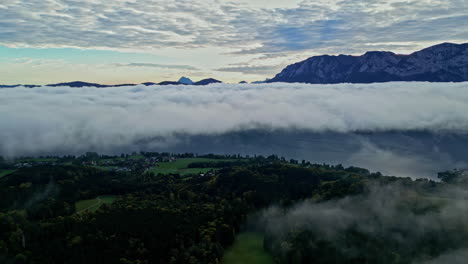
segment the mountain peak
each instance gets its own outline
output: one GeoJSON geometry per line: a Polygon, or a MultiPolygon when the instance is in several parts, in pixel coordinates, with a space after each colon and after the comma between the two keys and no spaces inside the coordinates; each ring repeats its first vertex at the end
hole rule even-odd
{"type": "Polygon", "coordinates": [[[181,77],[178,81],[179,83],[188,85],[193,84],[193,81],[192,80],[188,78],[183,76],[184,77],[181,77]]]}
{"type": "Polygon", "coordinates": [[[204,79],[194,83],[194,85],[207,85],[213,83],[222,83],[222,82],[216,79],[212,78],[206,78],[208,79],[204,79]]]}

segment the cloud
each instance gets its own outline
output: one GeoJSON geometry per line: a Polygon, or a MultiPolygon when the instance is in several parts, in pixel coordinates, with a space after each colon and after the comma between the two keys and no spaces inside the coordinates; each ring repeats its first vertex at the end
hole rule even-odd
{"type": "MultiPolygon", "coordinates": [[[[219,135],[232,132],[259,129],[268,131],[285,130],[304,130],[316,133],[337,133],[407,131],[429,131],[433,133],[445,133],[466,134],[468,130],[468,83],[394,83],[377,84],[345,84],[329,85],[287,84],[281,83],[256,85],[252,84],[214,84],[207,86],[137,86],[100,89],[94,88],[43,87],[31,89],[26,88],[0,89],[0,155],[26,155],[58,152],[77,153],[93,150],[105,152],[140,150],[142,145],[156,149],[173,144],[182,138],[177,135],[219,135]]],[[[361,154],[357,153],[354,158],[356,162],[365,159],[367,153],[375,153],[375,149],[369,148],[361,154]]]]}
{"type": "Polygon", "coordinates": [[[466,190],[451,186],[443,190],[432,188],[429,194],[416,191],[419,187],[405,187],[405,183],[398,184],[392,183],[381,185],[370,183],[363,194],[345,197],[341,199],[315,203],[311,201],[300,202],[286,209],[273,206],[258,214],[257,226],[266,231],[270,246],[275,256],[291,256],[293,249],[302,250],[292,244],[296,238],[303,250],[309,251],[324,249],[319,245],[327,245],[327,252],[334,253],[338,260],[345,260],[358,259],[362,256],[374,263],[382,262],[388,258],[405,259],[405,263],[426,264],[459,263],[466,262],[467,252],[466,248],[468,209],[465,205],[468,194],[466,190]],[[307,231],[306,236],[297,236],[301,231],[307,231]]]}
{"type": "Polygon", "coordinates": [[[436,148],[436,144],[427,142],[423,149],[418,149],[417,144],[421,144],[421,142],[412,138],[408,138],[405,140],[393,141],[400,143],[396,147],[386,146],[378,146],[385,142],[374,142],[364,137],[356,138],[359,142],[359,149],[346,158],[345,165],[350,166],[364,167],[372,171],[378,171],[386,175],[392,175],[401,177],[420,178],[435,178],[437,172],[448,169],[461,168],[466,168],[468,163],[463,161],[457,160],[451,157],[449,153],[445,153],[436,148]]]}
{"type": "Polygon", "coordinates": [[[0,10],[0,44],[12,47],[22,46],[43,47],[68,47],[146,50],[150,51],[167,48],[181,48],[220,47],[237,50],[237,54],[262,53],[279,53],[295,51],[308,51],[314,53],[364,53],[367,44],[375,42],[382,43],[374,48],[379,49],[386,47],[386,43],[398,43],[396,52],[415,50],[435,43],[449,41],[467,41],[468,37],[465,11],[468,7],[468,2],[461,0],[435,1],[425,1],[413,0],[402,2],[398,0],[382,1],[375,0],[341,1],[304,1],[297,3],[273,5],[280,8],[262,8],[268,6],[261,1],[256,4],[242,4],[226,1],[205,0],[197,1],[191,0],[175,1],[164,0],[120,1],[31,0],[27,1],[7,1],[2,4],[0,10]]]}
{"type": "Polygon", "coordinates": [[[8,61],[13,64],[18,64],[36,66],[45,66],[62,65],[64,64],[64,60],[60,59],[44,59],[32,58],[25,57],[21,58],[18,58],[11,60],[8,61]]]}
{"type": "Polygon", "coordinates": [[[144,63],[129,63],[127,64],[116,64],[116,66],[123,67],[149,67],[156,68],[171,69],[190,70],[194,71],[199,70],[198,68],[188,65],[178,65],[164,64],[144,63]]]}
{"type": "Polygon", "coordinates": [[[447,263],[454,264],[465,264],[468,257],[468,249],[458,249],[460,250],[456,250],[448,252],[439,256],[438,257],[431,260],[418,262],[415,264],[449,264],[447,263]]]}
{"type": "Polygon", "coordinates": [[[266,74],[273,75],[280,71],[282,69],[282,65],[264,66],[254,66],[245,65],[241,66],[233,66],[216,69],[216,71],[231,72],[239,72],[245,74],[251,74],[255,75],[262,74],[262,75],[266,74]]]}

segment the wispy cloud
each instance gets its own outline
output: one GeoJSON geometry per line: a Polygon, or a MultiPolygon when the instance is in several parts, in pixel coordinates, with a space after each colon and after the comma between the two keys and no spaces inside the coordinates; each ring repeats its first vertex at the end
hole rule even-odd
{"type": "Polygon", "coordinates": [[[216,71],[231,72],[237,72],[245,74],[260,75],[268,75],[266,74],[272,75],[276,73],[281,70],[284,65],[261,66],[253,66],[246,65],[242,66],[233,66],[216,69],[216,71]]]}
{"type": "Polygon", "coordinates": [[[199,70],[198,68],[188,65],[178,65],[164,64],[144,63],[129,63],[127,64],[115,64],[116,66],[121,67],[145,67],[156,68],[171,69],[188,70],[195,71],[199,70]]]}
{"type": "Polygon", "coordinates": [[[34,58],[22,57],[24,58],[19,58],[11,60],[9,62],[17,65],[19,64],[37,66],[43,66],[48,65],[46,66],[58,65],[62,65],[65,63],[64,60],[58,59],[42,59],[34,58]]]}

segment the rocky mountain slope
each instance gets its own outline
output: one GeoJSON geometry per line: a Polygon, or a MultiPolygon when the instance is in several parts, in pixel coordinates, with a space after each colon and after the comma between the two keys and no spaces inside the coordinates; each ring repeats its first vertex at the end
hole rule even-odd
{"type": "Polygon", "coordinates": [[[343,55],[333,56],[327,55],[310,57],[306,60],[288,66],[280,73],[267,82],[290,82],[313,83],[364,83],[398,81],[419,81],[442,82],[455,82],[468,81],[468,43],[462,44],[443,43],[413,53],[408,55],[402,55],[384,51],[372,51],[360,56],[343,55]]]}

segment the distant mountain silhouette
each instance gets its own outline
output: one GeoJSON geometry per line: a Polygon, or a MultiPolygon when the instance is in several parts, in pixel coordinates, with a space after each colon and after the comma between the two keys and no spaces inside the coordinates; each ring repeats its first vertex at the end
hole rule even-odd
{"type": "MultiPolygon", "coordinates": [[[[44,86],[57,87],[62,86],[75,88],[88,87],[106,88],[111,87],[131,86],[135,86],[137,84],[125,84],[105,85],[96,83],[92,83],[79,81],[72,82],[68,82],[53,84],[49,84],[44,86]]],[[[146,82],[140,84],[148,86],[155,85],[190,85],[186,82],[192,81],[189,79],[184,77],[180,79],[184,82],[169,81],[165,81],[158,83],[150,82],[146,82]]],[[[214,79],[210,78],[208,79],[204,79],[197,82],[190,84],[193,85],[206,85],[212,83],[221,83],[221,81],[214,79]]],[[[17,85],[0,85],[0,88],[13,88],[21,86],[30,88],[39,87],[42,85],[23,85],[19,84],[17,85]]]]}
{"type": "Polygon", "coordinates": [[[372,51],[360,56],[341,55],[337,56],[331,56],[327,55],[311,57],[303,61],[288,66],[284,69],[272,79],[266,82],[285,82],[316,83],[364,83],[398,81],[419,81],[442,82],[455,82],[468,81],[468,43],[462,44],[443,43],[413,53],[408,55],[401,55],[385,51],[372,51]]]}
{"type": "Polygon", "coordinates": [[[157,83],[151,82],[143,82],[145,83],[140,83],[147,86],[156,85],[157,85],[157,83]]]}
{"type": "Polygon", "coordinates": [[[95,83],[91,83],[79,81],[75,81],[73,82],[60,83],[54,84],[49,84],[45,86],[48,86],[53,87],[66,86],[75,88],[80,87],[96,87],[100,88],[107,87],[111,87],[108,85],[103,85],[95,83]]]}
{"type": "Polygon", "coordinates": [[[193,82],[191,79],[190,79],[186,77],[182,77],[177,81],[180,83],[189,85],[194,83],[193,82]]]}
{"type": "Polygon", "coordinates": [[[158,85],[185,85],[185,84],[173,81],[165,81],[158,83],[158,85]]]}
{"type": "Polygon", "coordinates": [[[109,85],[106,87],[114,87],[129,86],[134,86],[138,84],[117,84],[115,85],[109,85]]]}
{"type": "MultiPolygon", "coordinates": [[[[213,83],[222,83],[221,81],[211,78],[207,78],[209,79],[204,79],[196,82],[192,82],[190,85],[207,85],[213,83]]],[[[189,85],[185,79],[184,82],[179,82],[181,81],[176,82],[172,81],[168,81],[160,82],[159,85],[189,85]]],[[[191,81],[191,80],[187,78],[187,79],[191,81]]],[[[180,78],[183,79],[184,77],[180,78]]]]}
{"type": "Polygon", "coordinates": [[[30,88],[39,87],[39,85],[26,85],[19,84],[15,85],[0,85],[0,88],[13,88],[22,86],[25,87],[30,88]]]}
{"type": "Polygon", "coordinates": [[[204,79],[194,83],[194,85],[206,85],[214,83],[222,83],[221,81],[211,78],[207,78],[209,79],[204,79]]]}

